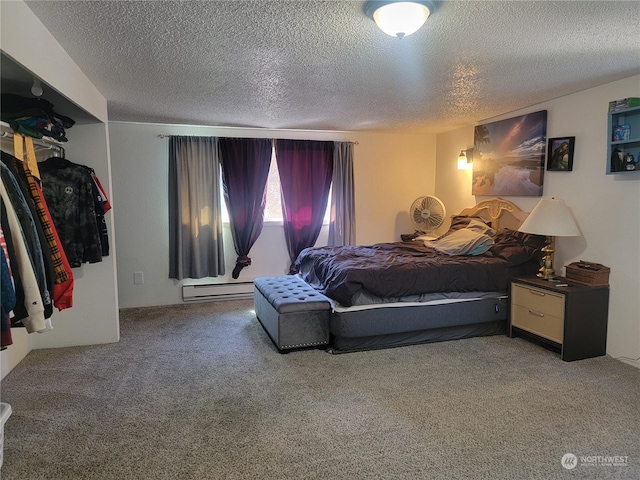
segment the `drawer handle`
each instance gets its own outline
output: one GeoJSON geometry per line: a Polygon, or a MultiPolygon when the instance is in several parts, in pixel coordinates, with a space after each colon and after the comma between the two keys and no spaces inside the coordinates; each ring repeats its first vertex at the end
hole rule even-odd
{"type": "Polygon", "coordinates": [[[535,290],[531,290],[530,288],[529,292],[534,295],[541,296],[545,296],[545,294],[546,293],[535,290]]]}
{"type": "Polygon", "coordinates": [[[545,315],[543,313],[532,310],[528,310],[529,314],[535,316],[542,318],[544,318],[545,315]]]}

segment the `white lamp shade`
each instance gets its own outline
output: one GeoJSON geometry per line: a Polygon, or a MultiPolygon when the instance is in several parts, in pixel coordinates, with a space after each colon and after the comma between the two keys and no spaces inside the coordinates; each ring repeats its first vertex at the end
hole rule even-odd
{"type": "Polygon", "coordinates": [[[550,236],[580,236],[581,233],[570,211],[562,199],[544,198],[540,201],[518,229],[522,232],[550,236]]]}
{"type": "Polygon", "coordinates": [[[389,3],[378,8],[373,14],[373,18],[380,29],[385,33],[391,36],[402,38],[416,32],[426,21],[430,14],[429,8],[424,3],[409,2],[399,2],[389,3]]]}

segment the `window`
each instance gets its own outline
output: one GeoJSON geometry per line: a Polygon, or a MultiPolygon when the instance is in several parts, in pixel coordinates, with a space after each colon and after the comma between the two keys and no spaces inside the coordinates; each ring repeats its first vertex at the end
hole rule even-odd
{"type": "MultiPolygon", "coordinates": [[[[279,176],[275,152],[275,148],[272,149],[271,163],[266,186],[267,190],[264,217],[264,222],[274,222],[283,223],[281,196],[281,192],[279,176]]],[[[229,224],[229,217],[224,195],[222,192],[222,221],[229,224]]],[[[330,220],[331,202],[331,189],[330,191],[323,223],[328,224],[330,220]]]]}
{"type": "Polygon", "coordinates": [[[272,149],[271,163],[267,181],[267,185],[266,202],[264,216],[264,221],[283,222],[281,195],[281,191],[278,168],[274,149],[272,149]]]}

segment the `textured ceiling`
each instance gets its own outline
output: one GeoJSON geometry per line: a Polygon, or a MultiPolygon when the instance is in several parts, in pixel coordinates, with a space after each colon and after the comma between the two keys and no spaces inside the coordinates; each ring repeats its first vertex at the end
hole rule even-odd
{"type": "Polygon", "coordinates": [[[403,129],[414,132],[441,132],[530,105],[640,73],[640,2],[612,1],[442,1],[422,29],[401,41],[383,34],[363,12],[363,1],[277,1],[26,1],[28,5],[108,101],[109,120],[119,121],[323,130],[403,129]]]}

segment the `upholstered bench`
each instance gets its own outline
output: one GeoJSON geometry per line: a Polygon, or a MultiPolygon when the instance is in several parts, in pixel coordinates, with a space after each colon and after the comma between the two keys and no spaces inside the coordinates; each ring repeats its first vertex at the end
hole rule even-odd
{"type": "Polygon", "coordinates": [[[329,321],[331,310],[331,303],[328,298],[315,290],[298,277],[293,275],[270,277],[259,277],[254,280],[254,304],[256,315],[265,330],[280,351],[309,347],[319,347],[329,344],[329,321]]]}

